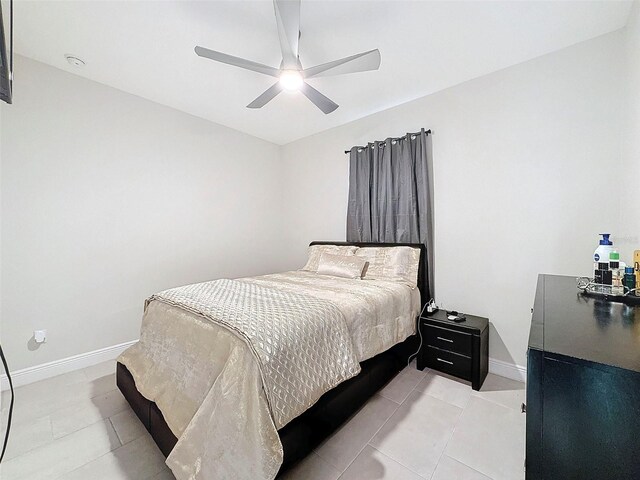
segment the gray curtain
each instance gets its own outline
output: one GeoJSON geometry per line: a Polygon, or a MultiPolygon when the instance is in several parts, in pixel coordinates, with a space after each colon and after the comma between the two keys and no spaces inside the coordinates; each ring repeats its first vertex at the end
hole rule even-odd
{"type": "Polygon", "coordinates": [[[353,147],[350,152],[349,197],[347,219],[347,241],[356,242],[410,243],[423,243],[427,250],[427,267],[429,283],[427,294],[434,295],[433,269],[433,216],[431,178],[431,147],[430,136],[423,128],[420,133],[407,135],[398,139],[389,138],[384,141],[371,142],[365,147],[353,147]]]}

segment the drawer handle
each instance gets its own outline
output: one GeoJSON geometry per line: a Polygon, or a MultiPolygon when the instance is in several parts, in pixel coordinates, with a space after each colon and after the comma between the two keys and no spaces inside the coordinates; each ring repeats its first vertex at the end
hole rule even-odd
{"type": "Polygon", "coordinates": [[[436,337],[437,339],[448,342],[452,343],[454,342],[453,340],[441,337],[437,336],[439,337],[436,337]]]}
{"type": "Polygon", "coordinates": [[[451,365],[453,365],[453,362],[449,361],[439,358],[437,358],[437,361],[445,363],[451,365]]]}

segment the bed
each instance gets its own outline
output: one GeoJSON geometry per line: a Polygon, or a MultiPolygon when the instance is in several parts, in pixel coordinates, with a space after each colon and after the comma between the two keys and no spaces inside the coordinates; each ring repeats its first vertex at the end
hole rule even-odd
{"type": "Polygon", "coordinates": [[[320,275],[303,270],[230,281],[218,281],[149,299],[145,308],[141,341],[120,357],[117,366],[117,385],[168,460],[177,478],[209,478],[205,472],[215,464],[217,478],[272,478],[305,456],[361,406],[405,365],[410,354],[416,352],[415,317],[428,298],[425,249],[423,245],[332,242],[312,242],[310,246],[363,247],[409,247],[419,255],[416,289],[385,281],[366,282],[320,275]],[[259,324],[269,330],[283,328],[281,324],[317,324],[318,331],[294,333],[295,343],[285,349],[260,340],[256,353],[241,347],[233,324],[212,327],[205,321],[211,305],[183,302],[194,290],[200,295],[203,288],[217,300],[211,319],[230,312],[243,320],[245,311],[264,312],[259,324]],[[265,364],[254,360],[261,356],[287,356],[285,364],[274,361],[274,370],[292,368],[294,372],[265,372],[265,364]],[[245,304],[236,300],[246,290],[261,301],[245,304]],[[331,310],[345,320],[346,332],[341,332],[343,322],[330,323],[331,310]],[[305,378],[296,385],[285,383],[289,378],[305,378]],[[314,349],[319,350],[329,360],[319,361],[314,349]],[[291,323],[287,316],[305,321],[291,323]],[[295,396],[301,384],[304,394],[295,396]],[[268,320],[273,317],[280,319],[271,325],[268,320]]]}

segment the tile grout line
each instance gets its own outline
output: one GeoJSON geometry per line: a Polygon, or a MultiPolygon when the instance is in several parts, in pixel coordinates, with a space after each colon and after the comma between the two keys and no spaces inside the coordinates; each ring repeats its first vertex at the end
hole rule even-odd
{"type": "MultiPolygon", "coordinates": [[[[501,406],[508,409],[514,410],[518,413],[520,411],[519,406],[515,407],[510,407],[508,406],[493,400],[489,398],[486,398],[480,395],[480,391],[477,392],[472,389],[471,392],[471,397],[479,398],[487,401],[493,404],[501,406]]],[[[526,388],[526,383],[515,381],[517,380],[507,379],[513,382],[522,383],[526,388]]],[[[434,375],[438,376],[442,378],[448,378],[437,374],[437,371],[434,370],[434,375]]],[[[454,406],[457,406],[445,400],[439,399],[454,406]]],[[[434,398],[439,398],[432,395],[427,392],[426,393],[434,398]]],[[[472,387],[470,384],[466,386],[472,387]]],[[[430,373],[433,370],[429,369],[430,373]]],[[[500,377],[499,375],[493,374],[494,375],[500,377]]],[[[500,378],[506,378],[505,376],[500,378]]],[[[511,391],[516,391],[514,390],[508,390],[511,391]]]]}
{"type": "MultiPolygon", "coordinates": [[[[84,397],[80,400],[73,401],[65,404],[59,408],[50,412],[52,413],[56,411],[61,409],[66,408],[75,403],[78,403],[85,400],[91,400],[97,397],[108,394],[118,389],[117,385],[113,384],[113,388],[94,394],[90,393],[88,397],[84,397]]],[[[18,399],[20,391],[16,390],[16,404],[19,400],[24,407],[25,403],[27,406],[31,406],[32,400],[18,399]]],[[[86,382],[79,382],[69,385],[64,385],[67,387],[73,387],[78,385],[82,383],[86,383],[90,384],[91,381],[86,382]]],[[[8,411],[8,407],[0,409],[0,412],[4,413],[8,411]]],[[[43,418],[50,414],[46,414],[39,417],[34,418],[34,420],[43,418]]],[[[104,379],[106,377],[99,377],[104,379]]],[[[34,383],[29,385],[35,385],[34,383]]]]}
{"type": "Polygon", "coordinates": [[[487,401],[495,405],[501,406],[505,408],[519,412],[520,410],[519,408],[515,407],[513,408],[488,398],[486,398],[477,394],[474,394],[472,390],[471,396],[477,398],[487,401]]]}
{"type": "MultiPolygon", "coordinates": [[[[381,389],[375,393],[385,399],[397,404],[398,406],[385,422],[377,429],[354,458],[344,470],[340,475],[337,480],[339,480],[348,469],[355,461],[368,445],[369,446],[377,451],[380,451],[370,444],[371,441],[377,434],[389,421],[393,417],[397,411],[404,403],[410,395],[414,392],[418,385],[426,376],[426,374],[410,391],[402,402],[398,404],[398,403],[380,394],[381,389]]],[[[395,460],[381,452],[379,452],[399,464],[406,468],[409,468],[400,463],[395,460]]],[[[413,472],[410,468],[409,470],[413,472]]],[[[422,478],[425,478],[420,475],[422,478]]]]}
{"type": "MultiPolygon", "coordinates": [[[[357,453],[354,458],[341,473],[337,480],[343,477],[344,474],[355,461],[364,450],[367,446],[371,445],[369,443],[386,424],[395,414],[401,405],[385,397],[381,397],[386,400],[391,401],[397,405],[397,406],[393,413],[387,419],[373,434],[366,442],[362,448],[357,453]]],[[[375,395],[379,394],[377,391],[375,395]]]]}
{"type": "MultiPolygon", "coordinates": [[[[88,400],[90,401],[98,397],[110,394],[119,388],[114,384],[113,388],[104,391],[96,394],[91,393],[90,396],[66,403],[54,409],[47,413],[31,418],[27,417],[27,419],[18,419],[14,418],[13,421],[16,426],[22,426],[41,420],[69,407],[88,400]]],[[[32,402],[26,400],[20,400],[21,405],[24,407],[33,407],[32,402]]],[[[91,381],[84,381],[71,384],[73,386],[83,383],[91,383],[91,381]]],[[[8,409],[4,409],[0,412],[4,413],[8,409]]],[[[16,389],[16,402],[18,402],[17,393],[16,389]]],[[[29,384],[34,386],[35,384],[29,384]]]]}
{"type": "Polygon", "coordinates": [[[372,448],[378,452],[385,457],[396,463],[406,469],[415,474],[419,477],[426,480],[430,480],[416,471],[397,460],[393,458],[381,451],[376,448],[375,446],[368,444],[368,446],[372,448]]]}
{"type": "MultiPolygon", "coordinates": [[[[116,437],[120,443],[120,445],[110,449],[109,451],[102,454],[86,462],[81,465],[76,466],[56,476],[55,479],[57,480],[61,479],[75,471],[94,461],[113,453],[116,449],[122,448],[122,443],[117,435],[117,432],[115,432],[115,428],[112,427],[115,433],[116,433],[116,437]]],[[[27,452],[25,452],[9,460],[12,461],[26,454],[43,447],[49,446],[57,441],[79,432],[87,428],[92,427],[101,422],[105,422],[109,419],[102,419],[102,420],[91,424],[86,426],[81,429],[75,431],[55,439],[51,442],[32,449],[27,452]]]]}
{"type": "MultiPolygon", "coordinates": [[[[53,435],[53,428],[49,414],[46,416],[40,417],[34,421],[39,421],[44,419],[48,417],[49,428],[49,432],[51,436],[51,440],[41,445],[35,446],[36,447],[31,447],[26,450],[15,456],[6,458],[6,456],[4,460],[6,464],[11,461],[29,453],[38,448],[43,447],[52,443],[57,440],[53,435]]],[[[1,474],[1,467],[0,472],[1,474]]]]}
{"type": "Polygon", "coordinates": [[[404,404],[411,394],[416,391],[417,387],[426,379],[430,369],[426,368],[421,372],[425,372],[423,376],[416,384],[406,396],[403,400],[400,405],[404,404]]]}
{"type": "MultiPolygon", "coordinates": [[[[370,443],[373,439],[385,426],[396,413],[399,408],[406,403],[409,396],[416,392],[422,392],[416,389],[428,376],[432,371],[429,369],[425,369],[424,374],[415,384],[404,397],[401,403],[385,396],[380,393],[384,387],[375,393],[376,394],[367,401],[369,401],[378,395],[386,400],[391,402],[397,406],[393,412],[371,436],[365,443],[352,460],[342,472],[340,472],[338,478],[343,478],[345,472],[352,466],[355,461],[363,452],[366,447],[369,446],[380,454],[417,475],[421,478],[428,480],[433,478],[438,467],[445,456],[490,479],[491,477],[469,466],[465,463],[455,458],[450,456],[445,453],[447,447],[458,428],[462,415],[474,398],[486,401],[493,405],[499,406],[512,411],[519,412],[518,408],[512,408],[502,403],[497,402],[490,398],[486,398],[472,391],[470,396],[467,401],[455,423],[451,434],[442,450],[435,468],[428,478],[419,474],[410,468],[381,451],[370,443]]],[[[92,423],[72,432],[67,433],[57,438],[53,438],[53,425],[51,415],[60,410],[69,406],[68,405],[55,410],[48,414],[28,421],[31,423],[48,417],[49,426],[51,433],[52,441],[45,444],[46,445],[62,439],[68,436],[90,427],[101,421],[108,421],[116,436],[120,445],[114,448],[97,458],[101,458],[117,450],[125,445],[122,440],[112,421],[112,417],[125,411],[126,409],[92,423]]],[[[89,401],[99,396],[107,395],[118,389],[114,385],[114,388],[100,393],[96,395],[90,394],[89,401]]],[[[430,394],[422,391],[429,396],[454,406],[457,406],[430,394]]],[[[35,447],[13,458],[18,458],[23,455],[32,451],[40,447],[35,447]]],[[[91,380],[87,379],[77,383],[90,383],[98,379],[91,380]]],[[[413,373],[408,371],[403,373],[397,372],[401,375],[409,376],[413,373]]],[[[84,466],[86,463],[64,474],[63,476],[84,466]]],[[[82,374],[86,377],[87,373],[83,370],[82,374]]],[[[322,459],[325,462],[330,465],[326,460],[322,459]]],[[[438,375],[434,371],[433,375],[438,375]]],[[[71,384],[76,386],[76,383],[71,384]]]]}
{"type": "MultiPolygon", "coordinates": [[[[378,433],[397,411],[393,413],[370,439],[369,441],[357,455],[347,468],[353,463],[366,447],[369,446],[383,455],[393,461],[422,478],[426,480],[431,480],[433,477],[442,458],[450,440],[453,436],[457,427],[459,421],[466,408],[471,400],[471,398],[469,398],[465,406],[461,408],[458,406],[434,396],[429,393],[424,391],[419,391],[430,397],[441,401],[455,407],[460,408],[461,411],[455,423],[454,428],[445,445],[434,470],[428,478],[427,478],[401,462],[385,454],[370,443],[377,433],[378,433]]],[[[415,392],[418,386],[428,375],[431,369],[424,369],[428,371],[425,374],[408,393],[400,405],[401,407],[413,392],[415,392]]],[[[380,395],[391,401],[394,400],[389,399],[383,395],[380,395]]],[[[465,463],[459,462],[460,463],[468,467],[465,463]]],[[[473,471],[478,471],[470,467],[473,471]]],[[[477,472],[483,475],[481,472],[477,472]]]]}
{"type": "MultiPolygon", "coordinates": [[[[78,470],[93,462],[98,460],[106,456],[111,454],[115,451],[123,446],[122,443],[121,445],[115,448],[114,448],[107,452],[72,469],[56,477],[56,480],[62,479],[66,476],[71,474],[77,470],[78,470]]],[[[120,441],[119,436],[118,439],[120,441]]]]}
{"type": "MultiPolygon", "coordinates": [[[[460,408],[461,412],[456,421],[453,429],[451,434],[448,439],[439,457],[438,462],[436,462],[436,467],[427,480],[432,480],[434,476],[438,466],[441,462],[442,458],[445,454],[446,449],[457,428],[459,422],[464,412],[468,406],[471,400],[471,397],[474,396],[472,391],[469,398],[466,403],[462,408],[447,401],[439,398],[432,395],[428,392],[423,392],[427,395],[455,407],[460,408]]],[[[452,457],[449,457],[454,460],[483,475],[482,473],[457,460],[452,457]]]]}
{"type": "Polygon", "coordinates": [[[111,427],[116,435],[117,438],[120,443],[120,447],[124,445],[124,443],[120,437],[116,428],[111,419],[111,417],[108,417],[106,420],[108,421],[111,426],[111,427]]]}
{"type": "Polygon", "coordinates": [[[424,374],[420,380],[416,384],[407,394],[403,400],[399,403],[392,399],[385,396],[380,392],[397,377],[407,375],[407,373],[402,373],[402,371],[398,373],[398,374],[376,393],[380,394],[383,397],[400,405],[404,404],[407,399],[416,389],[419,384],[426,378],[428,373],[431,369],[426,368],[422,371],[419,370],[415,369],[420,372],[424,372],[424,374]]]}
{"type": "Polygon", "coordinates": [[[489,480],[494,480],[493,478],[468,465],[465,463],[453,457],[443,454],[444,455],[445,455],[454,461],[460,464],[481,475],[485,477],[489,480]]]}
{"type": "MultiPolygon", "coordinates": [[[[50,446],[54,443],[66,438],[71,435],[76,434],[86,429],[94,426],[99,423],[109,421],[121,445],[111,450],[112,451],[124,445],[120,439],[109,417],[106,418],[103,418],[94,422],[84,426],[81,428],[58,437],[53,437],[53,429],[51,423],[51,429],[52,439],[44,444],[36,446],[25,451],[14,457],[5,460],[5,463],[12,461],[30,453],[38,449],[50,446]]],[[[42,417],[37,420],[39,420],[46,417],[42,417]]]]}
{"type": "MultiPolygon", "coordinates": [[[[119,447],[124,445],[111,421],[111,417],[104,417],[81,427],[78,429],[57,437],[54,435],[52,417],[53,414],[68,407],[70,405],[66,405],[40,417],[21,422],[16,426],[20,427],[20,426],[24,427],[44,419],[48,419],[50,432],[51,436],[51,440],[39,445],[30,448],[13,457],[7,459],[6,462],[12,461],[30,453],[37,449],[46,447],[69,436],[77,433],[85,429],[93,426],[101,422],[105,422],[108,420],[116,435],[120,443],[119,447]]],[[[103,394],[111,393],[114,390],[111,390],[90,398],[88,399],[91,400],[96,397],[103,394]]],[[[123,411],[116,412],[113,416],[126,411],[126,407],[123,411]]]]}
{"type": "MultiPolygon", "coordinates": [[[[461,413],[457,420],[451,435],[447,441],[438,461],[436,465],[436,469],[432,474],[430,479],[426,480],[432,480],[436,470],[443,456],[447,456],[453,460],[481,475],[486,477],[490,480],[494,480],[491,477],[480,471],[455,458],[448,455],[445,452],[449,442],[454,435],[457,428],[460,420],[464,412],[469,405],[471,397],[464,408],[463,408],[461,413]]],[[[489,402],[501,406],[505,406],[494,402],[489,402]]],[[[484,398],[477,396],[476,397],[482,400],[486,400],[484,398]]]]}
{"type": "MultiPolygon", "coordinates": [[[[428,480],[432,480],[442,459],[445,454],[446,449],[458,426],[458,424],[465,410],[468,405],[468,401],[467,404],[464,408],[462,408],[460,413],[454,425],[454,427],[439,457],[438,462],[436,462],[436,467],[431,474],[428,480]]],[[[449,402],[444,402],[447,403],[449,402]]]]}
{"type": "MultiPolygon", "coordinates": [[[[442,457],[446,455],[445,451],[458,426],[458,424],[462,415],[469,405],[473,397],[506,409],[515,411],[517,413],[519,409],[509,407],[503,404],[484,397],[472,390],[469,398],[466,404],[457,420],[451,435],[447,441],[438,461],[436,464],[436,469],[442,459],[442,457]]],[[[453,460],[487,478],[493,480],[490,476],[480,471],[453,457],[448,456],[453,460]]],[[[424,393],[433,398],[440,400],[453,406],[458,406],[434,396],[425,391],[424,393]]],[[[431,476],[429,480],[433,480],[433,476],[435,475],[435,469],[431,476]]]]}

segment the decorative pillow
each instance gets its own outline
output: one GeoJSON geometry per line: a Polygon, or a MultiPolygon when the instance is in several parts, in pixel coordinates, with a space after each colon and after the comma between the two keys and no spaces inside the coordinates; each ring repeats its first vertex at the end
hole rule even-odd
{"type": "Polygon", "coordinates": [[[322,253],[328,253],[336,255],[354,255],[358,247],[352,246],[326,245],[313,245],[308,248],[308,260],[306,264],[302,269],[308,271],[317,272],[319,260],[322,253]]]}
{"type": "Polygon", "coordinates": [[[405,283],[414,289],[417,285],[417,280],[420,257],[420,249],[410,247],[401,246],[397,247],[366,247],[358,248],[354,255],[365,259],[368,263],[362,278],[366,280],[373,279],[377,279],[395,281],[405,283]]]}
{"type": "Polygon", "coordinates": [[[318,274],[355,279],[356,278],[360,279],[366,264],[366,260],[360,257],[353,255],[336,255],[325,252],[323,252],[320,257],[317,272],[318,274]]]}

